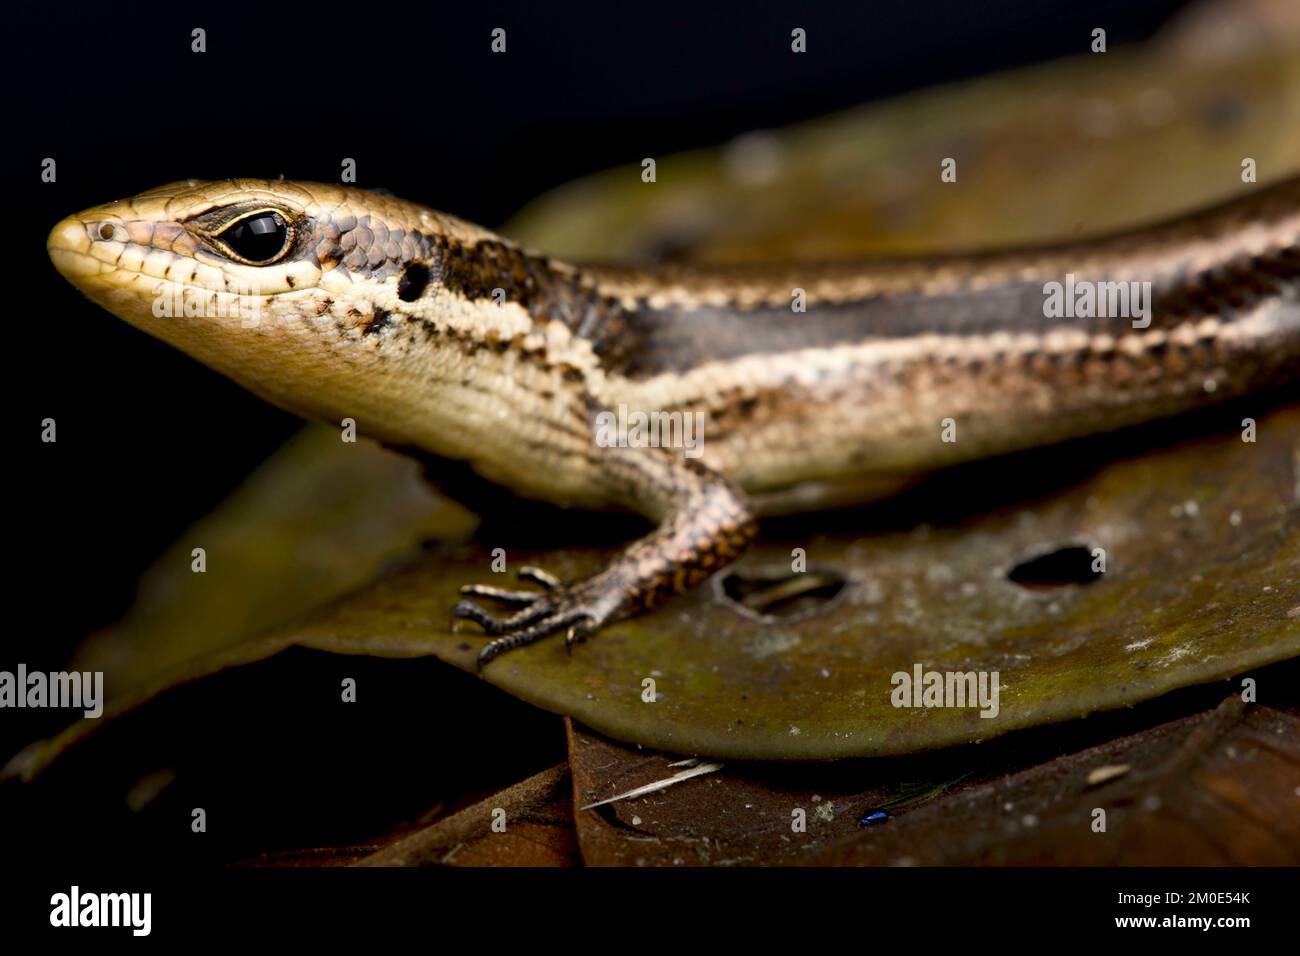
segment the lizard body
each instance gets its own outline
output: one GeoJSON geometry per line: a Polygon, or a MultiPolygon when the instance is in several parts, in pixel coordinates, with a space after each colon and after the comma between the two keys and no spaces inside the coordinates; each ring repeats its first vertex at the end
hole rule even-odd
{"type": "Polygon", "coordinates": [[[1004,253],[864,262],[726,267],[636,267],[569,264],[522,248],[467,222],[388,196],[341,186],[258,180],[178,183],[68,217],[52,230],[47,245],[55,266],[90,298],[125,320],[189,353],[282,408],[330,422],[350,418],[375,439],[466,463],[483,478],[524,496],[579,509],[629,509],[655,521],[657,528],[589,580],[567,585],[530,570],[542,592],[474,587],[467,592],[520,608],[503,619],[466,600],[453,613],[493,633],[479,661],[559,631],[571,641],[692,587],[738,556],[755,533],[756,516],[875,498],[917,474],[959,462],[1136,424],[1300,379],[1300,178],[1173,221],[1108,237],[1004,253]],[[678,414],[677,424],[702,423],[697,458],[680,447],[623,447],[596,439],[613,412],[678,414]],[[1080,314],[1089,285],[1104,316],[1080,314]]]}

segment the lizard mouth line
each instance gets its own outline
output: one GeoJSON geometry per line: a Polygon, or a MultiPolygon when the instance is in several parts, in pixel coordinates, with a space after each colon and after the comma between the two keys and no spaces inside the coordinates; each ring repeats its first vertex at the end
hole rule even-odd
{"type": "Polygon", "coordinates": [[[106,263],[87,254],[69,249],[50,246],[48,250],[49,257],[59,273],[76,285],[84,284],[85,280],[100,277],[119,271],[118,267],[106,263]]]}

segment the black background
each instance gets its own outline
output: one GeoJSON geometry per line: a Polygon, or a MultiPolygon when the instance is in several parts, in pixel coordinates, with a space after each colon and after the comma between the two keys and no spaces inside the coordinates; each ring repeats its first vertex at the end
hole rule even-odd
{"type": "Polygon", "coordinates": [[[92,306],[56,274],[44,254],[45,233],[63,214],[177,179],[257,176],[336,181],[343,156],[357,159],[359,182],[494,226],[538,193],[576,176],[650,155],[716,144],[752,128],[778,126],[919,87],[1087,51],[1092,28],[1105,26],[1111,46],[1146,37],[1181,4],[1175,0],[1047,3],[1043,0],[766,4],[656,3],[498,4],[213,5],[187,10],[176,4],[31,5],[7,14],[4,239],[9,447],[18,449],[7,496],[10,621],[0,668],[57,669],[78,639],[126,610],[140,571],[191,522],[211,508],[298,426],[295,421],[186,357],[92,306]],[[58,444],[39,443],[39,422],[47,416],[58,420],[58,444]],[[490,54],[490,30],[508,30],[508,54],[490,54]],[[790,53],[790,30],[808,30],[808,53],[790,53]],[[58,162],[57,184],[39,180],[45,156],[58,162]],[[190,30],[207,30],[207,53],[192,53],[190,30]]]}

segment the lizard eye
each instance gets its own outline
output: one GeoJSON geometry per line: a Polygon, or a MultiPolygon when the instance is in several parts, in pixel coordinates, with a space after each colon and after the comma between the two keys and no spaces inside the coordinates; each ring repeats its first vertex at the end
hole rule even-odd
{"type": "Polygon", "coordinates": [[[214,236],[240,261],[246,264],[260,266],[272,264],[283,257],[291,245],[292,229],[279,212],[264,210],[249,214],[233,221],[214,236]]]}

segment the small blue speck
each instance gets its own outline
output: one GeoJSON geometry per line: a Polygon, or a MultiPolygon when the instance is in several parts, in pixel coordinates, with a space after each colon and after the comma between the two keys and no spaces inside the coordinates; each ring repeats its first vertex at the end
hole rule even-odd
{"type": "Polygon", "coordinates": [[[883,810],[868,811],[860,820],[860,826],[866,827],[882,823],[889,819],[889,814],[883,810]]]}

